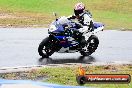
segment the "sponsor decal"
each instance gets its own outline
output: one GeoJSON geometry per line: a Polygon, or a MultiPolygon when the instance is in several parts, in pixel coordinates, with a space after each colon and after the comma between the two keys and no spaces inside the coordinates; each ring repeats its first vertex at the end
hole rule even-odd
{"type": "Polygon", "coordinates": [[[126,83],[130,83],[131,79],[131,76],[128,74],[86,74],[86,73],[85,69],[80,66],[79,69],[79,73],[76,78],[77,83],[81,85],[81,84],[90,83],[122,83],[120,84],[126,83]]]}

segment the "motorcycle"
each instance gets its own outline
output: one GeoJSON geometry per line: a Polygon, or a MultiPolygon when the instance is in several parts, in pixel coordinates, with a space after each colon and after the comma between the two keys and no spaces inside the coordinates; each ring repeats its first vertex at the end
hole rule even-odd
{"type": "Polygon", "coordinates": [[[63,16],[64,17],[57,18],[52,22],[48,30],[49,36],[48,36],[44,39],[42,41],[39,45],[38,50],[39,55],[43,57],[43,58],[51,56],[54,52],[63,53],[69,53],[80,52],[80,54],[84,56],[88,56],[92,54],[97,48],[99,44],[99,40],[97,36],[94,34],[96,33],[103,30],[104,26],[102,23],[98,22],[93,22],[94,28],[94,30],[90,31],[88,30],[82,33],[82,36],[84,36],[86,41],[86,44],[82,47],[80,47],[79,37],[78,37],[81,33],[77,32],[79,31],[77,30],[83,26],[76,22],[74,22],[72,21],[67,19],[67,18],[63,16]]]}

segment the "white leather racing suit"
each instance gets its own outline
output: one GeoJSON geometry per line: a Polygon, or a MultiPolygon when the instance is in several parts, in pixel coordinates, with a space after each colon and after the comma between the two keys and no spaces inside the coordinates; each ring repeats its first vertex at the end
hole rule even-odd
{"type": "Polygon", "coordinates": [[[89,29],[89,31],[93,30],[93,20],[90,12],[84,11],[84,13],[80,14],[78,19],[77,17],[73,15],[74,16],[69,16],[68,19],[77,19],[78,21],[82,26],[83,27],[79,29],[78,28],[79,32],[83,33],[88,31],[89,29]]]}
{"type": "Polygon", "coordinates": [[[82,34],[89,31],[93,31],[93,21],[91,13],[87,11],[85,11],[81,14],[79,14],[79,17],[75,16],[76,15],[70,16],[68,18],[69,20],[76,19],[77,19],[78,23],[79,23],[83,26],[82,27],[78,29],[80,36],[79,35],[75,36],[79,38],[76,39],[78,39],[78,43],[79,41],[80,43],[79,47],[84,47],[86,43],[86,42],[85,38],[82,34]]]}

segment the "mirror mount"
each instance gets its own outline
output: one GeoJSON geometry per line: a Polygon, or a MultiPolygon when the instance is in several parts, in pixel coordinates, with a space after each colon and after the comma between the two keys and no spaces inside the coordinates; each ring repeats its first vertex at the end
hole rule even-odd
{"type": "Polygon", "coordinates": [[[57,15],[56,11],[55,13],[54,11],[53,14],[55,16],[56,22],[58,20],[57,15]]]}

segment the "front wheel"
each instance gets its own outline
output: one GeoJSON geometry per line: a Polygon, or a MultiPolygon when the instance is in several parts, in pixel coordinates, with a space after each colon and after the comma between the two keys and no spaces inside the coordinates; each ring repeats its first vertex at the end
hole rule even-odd
{"type": "Polygon", "coordinates": [[[95,35],[91,35],[88,40],[87,43],[87,44],[81,52],[80,50],[81,55],[85,56],[89,56],[90,55],[94,52],[95,52],[96,48],[97,49],[99,42],[98,36],[97,38],[95,35]]]}
{"type": "Polygon", "coordinates": [[[39,55],[43,57],[43,58],[51,56],[55,51],[54,46],[55,48],[54,41],[55,40],[53,40],[48,37],[46,38],[39,44],[38,51],[39,55]]]}

